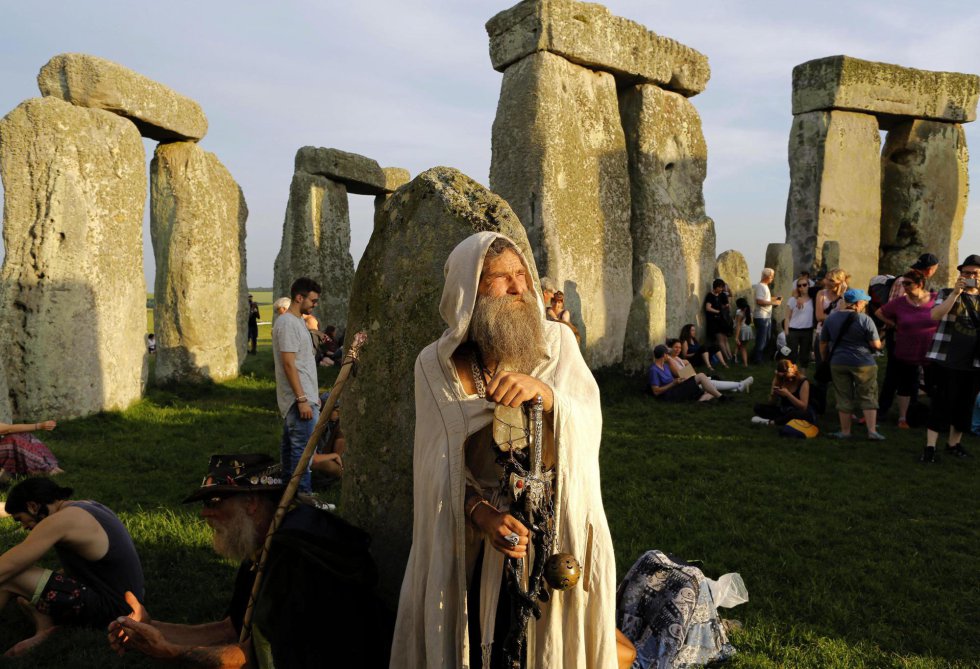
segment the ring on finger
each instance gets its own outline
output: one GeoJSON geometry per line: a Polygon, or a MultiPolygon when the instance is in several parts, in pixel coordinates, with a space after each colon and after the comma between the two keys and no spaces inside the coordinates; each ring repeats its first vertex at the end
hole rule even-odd
{"type": "Polygon", "coordinates": [[[504,541],[515,548],[519,543],[519,536],[513,532],[503,537],[504,541]]]}

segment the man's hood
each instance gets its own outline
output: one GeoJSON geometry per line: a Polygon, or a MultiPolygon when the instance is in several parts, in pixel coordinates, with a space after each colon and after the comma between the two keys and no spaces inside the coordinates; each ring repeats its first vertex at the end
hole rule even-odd
{"type": "Polygon", "coordinates": [[[475,304],[485,256],[490,245],[499,237],[511,243],[528,273],[529,287],[534,293],[540,318],[544,318],[544,309],[542,305],[537,274],[516,243],[504,235],[493,232],[485,231],[471,235],[458,244],[449,255],[444,267],[445,285],[440,304],[440,313],[448,327],[439,340],[438,347],[440,360],[446,361],[468,337],[468,331],[475,304]]]}

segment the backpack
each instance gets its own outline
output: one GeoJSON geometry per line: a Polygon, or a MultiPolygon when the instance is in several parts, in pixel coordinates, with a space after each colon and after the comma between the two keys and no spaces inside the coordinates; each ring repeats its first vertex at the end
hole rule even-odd
{"type": "Polygon", "coordinates": [[[819,432],[819,428],[808,421],[800,419],[792,419],[784,425],[780,427],[778,434],[783,437],[809,439],[818,436],[819,432]]]}
{"type": "Polygon", "coordinates": [[[889,296],[897,277],[890,275],[877,275],[871,279],[868,292],[871,298],[866,309],[866,314],[871,317],[879,328],[883,323],[877,318],[876,314],[879,309],[889,301],[889,296]]]}
{"type": "Polygon", "coordinates": [[[617,591],[616,623],[618,628],[635,646],[637,654],[632,666],[641,669],[668,669],[701,666],[710,662],[727,660],[736,653],[728,639],[704,575],[698,568],[667,556],[662,551],[652,550],[642,555],[630,569],[617,591]]]}

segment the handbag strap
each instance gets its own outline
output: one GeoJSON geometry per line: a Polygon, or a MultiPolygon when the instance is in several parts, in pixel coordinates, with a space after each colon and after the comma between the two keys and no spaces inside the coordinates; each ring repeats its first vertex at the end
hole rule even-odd
{"type": "Polygon", "coordinates": [[[856,313],[853,312],[847,316],[846,320],[839,333],[835,337],[832,346],[829,350],[831,357],[842,337],[856,319],[856,313]]]}

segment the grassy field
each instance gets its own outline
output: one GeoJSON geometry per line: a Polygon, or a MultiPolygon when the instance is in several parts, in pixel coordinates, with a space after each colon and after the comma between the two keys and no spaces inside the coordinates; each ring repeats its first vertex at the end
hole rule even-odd
{"type": "MultiPolygon", "coordinates": [[[[977,462],[944,458],[940,466],[924,467],[915,462],[925,436],[919,431],[897,431],[892,417],[880,427],[888,442],[779,439],[771,429],[749,427],[752,402],[765,399],[771,368],[753,368],[758,382],[750,395],[708,407],[658,405],[640,392],[641,382],[610,371],[598,376],[603,393],[604,439],[601,458],[604,499],[616,549],[619,576],[645,551],[654,547],[684,558],[703,560],[709,577],[738,570],[749,588],[750,602],[722,615],[742,620],[746,627],[732,638],[739,652],[731,667],[899,667],[906,668],[975,667],[980,653],[977,595],[980,547],[976,518],[977,462]]],[[[275,406],[268,329],[261,331],[259,355],[249,357],[242,377],[230,383],[199,388],[151,389],[144,400],[127,411],[65,422],[45,438],[67,469],[62,483],[117,510],[130,529],[144,560],[150,613],[162,620],[202,622],[222,617],[235,568],[211,552],[209,531],[196,516],[197,506],[183,507],[178,501],[198,485],[211,452],[262,451],[276,455],[280,425],[275,406]]],[[[143,658],[110,656],[102,633],[82,630],[63,633],[11,667],[156,667],[143,658]]],[[[0,618],[0,651],[31,631],[11,606],[0,618]]],[[[6,549],[23,537],[10,520],[0,521],[0,548],[6,549]]],[[[336,372],[323,368],[321,382],[328,386],[336,372]]]]}

